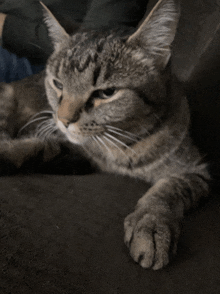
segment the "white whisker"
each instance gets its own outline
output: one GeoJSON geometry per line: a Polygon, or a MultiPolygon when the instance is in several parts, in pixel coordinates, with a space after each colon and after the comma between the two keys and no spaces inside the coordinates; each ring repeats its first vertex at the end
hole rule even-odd
{"type": "Polygon", "coordinates": [[[27,123],[18,131],[18,135],[28,126],[31,124],[41,120],[46,120],[49,118],[47,117],[39,117],[41,118],[36,118],[32,120],[31,120],[27,123]]]}
{"type": "Polygon", "coordinates": [[[104,146],[110,154],[114,157],[111,150],[110,149],[98,135],[97,136],[93,136],[98,140],[99,140],[100,143],[104,145],[104,146]]]}
{"type": "Polygon", "coordinates": [[[126,154],[120,147],[107,137],[105,136],[108,134],[104,135],[103,134],[103,138],[106,140],[118,149],[130,162],[130,159],[126,154]]]}
{"type": "MultiPolygon", "coordinates": [[[[85,144],[82,144],[81,146],[84,151],[89,154],[90,154],[90,152],[89,148],[86,147],[85,144]]],[[[90,139],[93,139],[91,136],[90,139]]]]}
{"type": "Polygon", "coordinates": [[[54,126],[49,125],[48,127],[43,129],[41,133],[38,135],[41,139],[45,140],[46,138],[47,137],[48,137],[51,132],[55,131],[54,126]]]}
{"type": "Polygon", "coordinates": [[[96,137],[94,136],[90,137],[96,142],[98,146],[102,149],[100,144],[96,137]]]}
{"type": "Polygon", "coordinates": [[[34,43],[30,42],[29,43],[29,44],[35,46],[37,48],[41,49],[43,52],[43,49],[38,45],[34,43]]]}
{"type": "Polygon", "coordinates": [[[119,131],[112,130],[109,128],[108,127],[108,131],[119,135],[123,137],[127,138],[135,142],[138,142],[138,140],[133,138],[132,137],[119,132],[119,131]]]}
{"type": "MultiPolygon", "coordinates": [[[[43,110],[45,111],[41,111],[32,116],[29,120],[30,121],[31,121],[38,116],[42,114],[46,114],[51,115],[55,112],[48,110],[43,110]]],[[[44,116],[44,117],[48,118],[45,116],[44,116]]]]}
{"type": "Polygon", "coordinates": [[[52,127],[51,128],[47,130],[47,131],[43,136],[43,140],[45,140],[49,138],[56,130],[56,128],[52,127]]]}
{"type": "Polygon", "coordinates": [[[40,128],[39,127],[36,133],[36,136],[38,136],[46,129],[50,126],[50,122],[46,121],[45,120],[44,124],[42,124],[40,128]]]}
{"type": "Polygon", "coordinates": [[[42,128],[40,127],[43,127],[43,125],[48,124],[48,120],[46,120],[42,122],[37,126],[36,130],[38,131],[42,128]]]}
{"type": "Polygon", "coordinates": [[[45,114],[52,114],[55,112],[48,110],[44,110],[42,111],[41,111],[32,116],[31,119],[32,119],[38,116],[38,115],[45,114]]]}
{"type": "Polygon", "coordinates": [[[55,125],[53,119],[49,119],[45,121],[38,126],[37,131],[35,134],[37,136],[42,136],[45,131],[48,131],[46,130],[50,127],[53,127],[54,129],[55,125]]]}
{"type": "Polygon", "coordinates": [[[124,130],[117,127],[114,127],[110,125],[106,125],[106,126],[108,129],[112,129],[117,131],[121,131],[121,132],[129,135],[134,137],[138,139],[141,139],[141,137],[137,135],[130,132],[124,130]]]}
{"type": "Polygon", "coordinates": [[[113,140],[117,142],[123,146],[130,150],[134,153],[137,154],[134,150],[120,140],[111,135],[107,133],[105,133],[106,135],[107,136],[113,140]]]}

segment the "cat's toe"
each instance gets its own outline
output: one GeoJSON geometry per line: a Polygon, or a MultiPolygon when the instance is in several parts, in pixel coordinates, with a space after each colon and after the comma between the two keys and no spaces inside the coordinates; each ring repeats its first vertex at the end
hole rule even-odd
{"type": "MultiPolygon", "coordinates": [[[[170,253],[174,244],[176,245],[177,241],[176,234],[173,235],[173,223],[171,227],[168,219],[163,218],[163,219],[157,216],[149,214],[145,214],[140,219],[135,212],[128,216],[125,220],[125,244],[129,247],[130,253],[132,258],[144,268],[152,268],[156,270],[160,269],[167,265],[169,262],[170,253]]],[[[175,229],[178,231],[178,228],[175,229]]]]}

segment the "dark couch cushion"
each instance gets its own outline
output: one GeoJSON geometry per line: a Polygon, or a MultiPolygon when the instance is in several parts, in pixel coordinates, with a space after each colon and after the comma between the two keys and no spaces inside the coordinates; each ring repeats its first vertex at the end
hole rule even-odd
{"type": "Polygon", "coordinates": [[[38,175],[21,175],[1,178],[1,233],[0,262],[2,271],[0,281],[1,293],[25,294],[92,293],[105,293],[132,294],[136,293],[161,294],[171,294],[220,293],[220,240],[219,236],[220,224],[220,200],[215,196],[187,216],[183,224],[183,230],[179,245],[178,256],[164,269],[159,271],[145,270],[133,262],[123,242],[123,220],[126,215],[133,210],[137,200],[148,188],[147,184],[128,178],[105,174],[93,174],[76,176],[38,175]]]}

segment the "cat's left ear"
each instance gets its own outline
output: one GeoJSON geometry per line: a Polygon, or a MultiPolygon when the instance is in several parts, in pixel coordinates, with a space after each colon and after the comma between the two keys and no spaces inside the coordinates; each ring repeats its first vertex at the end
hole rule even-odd
{"type": "Polygon", "coordinates": [[[149,56],[149,57],[153,57],[155,63],[161,69],[165,68],[169,60],[171,55],[171,51],[170,46],[174,39],[179,18],[179,4],[178,0],[159,0],[147,17],[144,20],[138,29],[128,38],[127,43],[144,50],[149,56]]]}
{"type": "Polygon", "coordinates": [[[41,2],[40,3],[43,7],[43,9],[44,19],[48,29],[49,35],[51,39],[55,50],[57,50],[59,49],[61,44],[68,42],[69,38],[69,36],[63,27],[62,27],[54,16],[46,6],[41,2]]]}

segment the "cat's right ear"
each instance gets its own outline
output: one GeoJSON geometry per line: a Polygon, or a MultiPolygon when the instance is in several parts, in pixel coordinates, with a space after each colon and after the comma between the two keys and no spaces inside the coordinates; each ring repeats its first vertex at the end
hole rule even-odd
{"type": "Polygon", "coordinates": [[[43,7],[44,20],[47,26],[49,34],[50,37],[55,50],[59,50],[61,44],[68,42],[69,38],[69,36],[62,26],[61,26],[57,20],[48,8],[41,2],[40,3],[43,7]]]}
{"type": "Polygon", "coordinates": [[[171,45],[174,39],[176,31],[178,21],[179,17],[179,0],[159,0],[152,10],[144,20],[135,33],[130,36],[127,41],[128,44],[132,44],[147,53],[152,57],[156,65],[161,69],[165,68],[169,60],[171,53],[171,45]]]}

